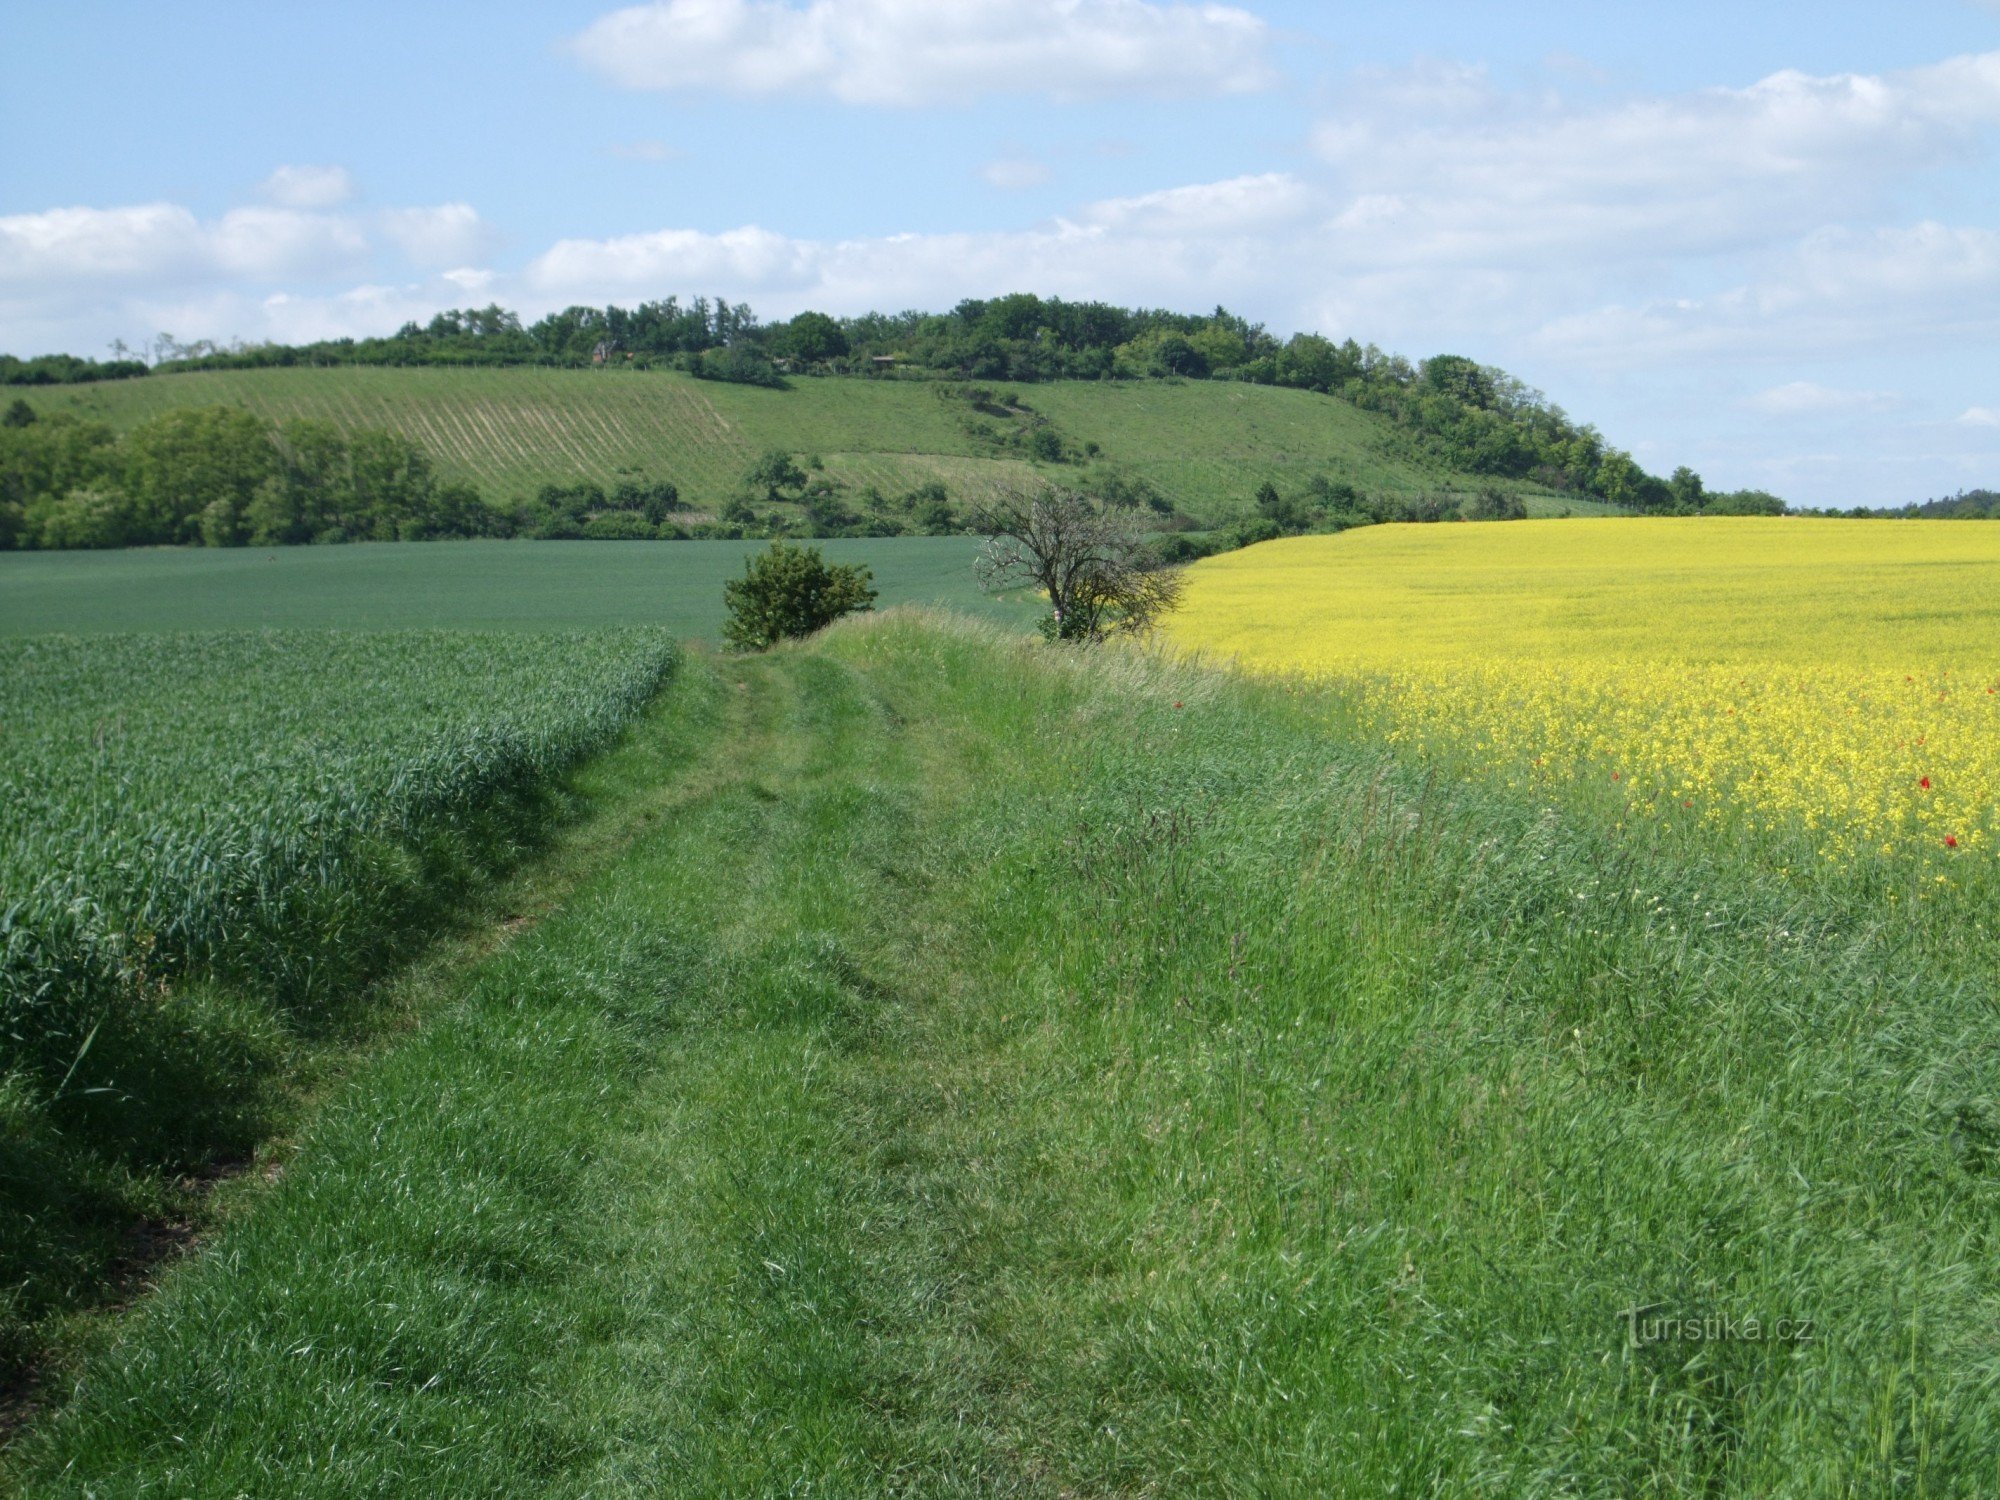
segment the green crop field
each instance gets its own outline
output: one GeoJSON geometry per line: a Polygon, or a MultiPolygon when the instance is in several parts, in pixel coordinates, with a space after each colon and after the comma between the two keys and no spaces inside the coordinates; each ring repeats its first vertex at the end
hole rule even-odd
{"type": "MultiPolygon", "coordinates": [[[[493,500],[516,500],[544,484],[640,477],[673,481],[692,506],[711,512],[740,491],[743,475],[761,453],[773,447],[823,461],[827,474],[856,490],[871,484],[890,497],[937,478],[962,502],[1037,476],[1078,481],[1107,465],[1147,480],[1192,516],[1219,521],[1243,512],[1263,480],[1295,488],[1319,473],[1369,492],[1399,495],[1490,483],[1425,462],[1390,424],[1343,401],[1309,392],[1225,382],[1065,382],[1015,388],[1076,449],[1095,441],[1102,453],[1097,465],[1033,465],[974,435],[965,405],[939,398],[940,385],[926,381],[800,378],[787,391],[700,381],[677,373],[625,370],[361,368],[191,373],[31,392],[34,405],[99,418],[121,430],[170,407],[228,403],[270,419],[313,417],[349,427],[393,428],[424,444],[448,476],[473,481],[493,500]]],[[[1602,509],[1509,483],[1539,514],[1602,509]]]]}
{"type": "Polygon", "coordinates": [[[662,630],[531,634],[282,632],[33,637],[0,643],[0,692],[7,754],[0,808],[0,1280],[0,1368],[20,1355],[23,1319],[60,1309],[116,1249],[114,1204],[146,1205],[145,1172],[193,1168],[257,1139],[260,1088],[280,1069],[289,1036],[330,1013],[345,990],[381,967],[485,867],[505,863],[547,823],[548,796],[567,769],[611,739],[654,695],[677,655],[662,630]]]}
{"type": "MultiPolygon", "coordinates": [[[[723,619],[723,582],[742,573],[743,559],[763,542],[542,542],[510,541],[245,549],[155,549],[98,552],[0,553],[0,636],[36,633],[326,627],[370,630],[433,627],[535,629],[654,624],[684,638],[716,639],[723,619]]],[[[981,593],[972,577],[977,538],[833,539],[815,543],[832,562],[865,564],[873,571],[882,606],[911,602],[937,603],[1002,622],[1026,625],[1038,612],[1036,605],[981,593]]]]}

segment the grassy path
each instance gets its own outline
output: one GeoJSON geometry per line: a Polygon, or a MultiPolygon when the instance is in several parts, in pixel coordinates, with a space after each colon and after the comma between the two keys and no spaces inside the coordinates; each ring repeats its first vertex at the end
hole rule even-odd
{"type": "Polygon", "coordinates": [[[28,1495],[1979,1494],[1996,1488],[1995,1210],[1976,1100],[1997,1038],[1990,978],[1959,911],[1859,922],[1867,893],[1775,898],[1753,871],[1698,867],[1340,745],[1278,691],[1110,656],[1085,669],[1025,645],[904,616],[863,623],[769,658],[690,664],[636,736],[592,770],[598,815],[522,882],[519,923],[411,978],[418,1028],[354,1072],[264,1187],[90,1360],[73,1399],[14,1449],[6,1477],[28,1495]],[[1813,1339],[1633,1340],[1627,1311],[1815,1320],[1813,1339]]]}

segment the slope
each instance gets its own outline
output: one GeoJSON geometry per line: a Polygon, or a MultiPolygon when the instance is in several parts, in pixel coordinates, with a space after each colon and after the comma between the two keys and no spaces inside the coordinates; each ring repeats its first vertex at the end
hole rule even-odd
{"type": "MultiPolygon", "coordinates": [[[[784,391],[706,381],[666,371],[344,367],[198,372],[32,391],[33,405],[101,419],[122,430],[170,407],[230,403],[271,419],[311,417],[345,426],[394,428],[423,443],[449,477],[471,480],[496,502],[522,498],[542,484],[640,477],[671,480],[697,509],[712,510],[740,491],[745,470],[768,448],[821,459],[827,474],[855,492],[871,485],[892,496],[937,479],[961,502],[1042,472],[1073,483],[1112,469],[1147,480],[1182,509],[1203,520],[1224,521],[1246,511],[1260,482],[1295,488],[1319,473],[1367,492],[1402,495],[1492,483],[1436,464],[1392,425],[1343,401],[1309,392],[1228,382],[1061,382],[1017,388],[1020,400],[1051,422],[1072,452],[1100,449],[1093,462],[1037,466],[979,432],[978,416],[935,381],[802,377],[784,391]]],[[[1540,513],[1602,509],[1506,482],[1540,513]]]]}

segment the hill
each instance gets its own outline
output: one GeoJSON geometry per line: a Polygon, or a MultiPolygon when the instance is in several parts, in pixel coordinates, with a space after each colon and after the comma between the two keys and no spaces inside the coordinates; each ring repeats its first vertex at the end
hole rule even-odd
{"type": "Polygon", "coordinates": [[[672,481],[696,510],[713,513],[743,491],[745,473],[767,449],[783,449],[858,497],[871,487],[890,497],[941,481],[956,501],[976,500],[1000,485],[1040,476],[1081,484],[1117,477],[1145,482],[1194,522],[1214,525],[1247,513],[1261,482],[1296,491],[1318,475],[1385,497],[1498,488],[1522,496],[1532,514],[1595,513],[1606,507],[1526,483],[1454,471],[1384,417],[1318,392],[1231,381],[1053,381],[1013,391],[922,380],[807,377],[781,389],[703,380],[665,369],[353,367],[188,371],[145,379],[37,388],[29,399],[44,413],[67,411],[125,430],[169,408],[222,404],[269,419],[316,418],[345,427],[391,429],[422,443],[447,478],[470,481],[496,504],[525,499],[542,485],[641,478],[672,481]],[[1030,458],[1021,438],[1046,429],[1070,461],[1053,463],[1030,458]]]}

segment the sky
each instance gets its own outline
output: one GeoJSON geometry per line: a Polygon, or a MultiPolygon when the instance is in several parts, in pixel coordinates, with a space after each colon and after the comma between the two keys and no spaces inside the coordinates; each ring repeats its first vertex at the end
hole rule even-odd
{"type": "Polygon", "coordinates": [[[1410,355],[1461,353],[1512,371],[1659,473],[1689,463],[1715,488],[1764,487],[1807,505],[1897,504],[2000,481],[2000,0],[1730,4],[1091,0],[672,0],[623,7],[577,0],[344,0],[339,6],[9,0],[0,75],[0,352],[105,354],[113,339],[296,340],[385,333],[446,307],[500,303],[522,312],[700,294],[749,303],[761,317],[928,308],[1019,290],[1202,312],[1220,303],[1282,334],[1313,330],[1410,355]]]}

